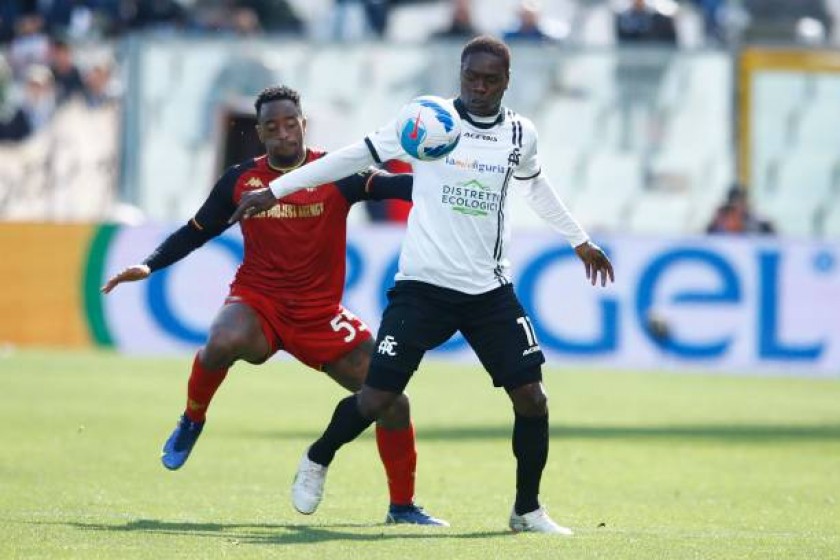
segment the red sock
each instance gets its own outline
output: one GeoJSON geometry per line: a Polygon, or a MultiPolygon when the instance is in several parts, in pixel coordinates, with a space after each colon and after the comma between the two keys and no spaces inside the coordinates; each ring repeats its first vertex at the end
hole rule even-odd
{"type": "Polygon", "coordinates": [[[408,428],[393,430],[387,430],[377,425],[376,430],[376,437],[379,453],[387,475],[391,505],[408,505],[412,503],[414,498],[415,476],[417,456],[415,445],[415,435],[414,428],[411,423],[408,428]]]}
{"type": "Polygon", "coordinates": [[[206,417],[206,411],[215,393],[227,375],[228,369],[212,371],[203,368],[200,362],[198,353],[196,355],[192,367],[191,374],[188,383],[188,396],[185,414],[190,420],[198,422],[204,421],[206,417]]]}

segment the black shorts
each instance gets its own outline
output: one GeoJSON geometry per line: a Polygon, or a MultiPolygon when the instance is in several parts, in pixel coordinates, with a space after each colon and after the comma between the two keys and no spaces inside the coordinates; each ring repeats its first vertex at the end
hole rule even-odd
{"type": "Polygon", "coordinates": [[[425,352],[442,344],[458,331],[462,333],[491,377],[495,386],[510,388],[541,380],[541,365],[545,360],[536,339],[530,321],[510,284],[482,294],[472,295],[416,281],[399,281],[388,293],[389,302],[381,321],[369,372],[365,383],[374,388],[401,393],[419,365],[425,352]]]}

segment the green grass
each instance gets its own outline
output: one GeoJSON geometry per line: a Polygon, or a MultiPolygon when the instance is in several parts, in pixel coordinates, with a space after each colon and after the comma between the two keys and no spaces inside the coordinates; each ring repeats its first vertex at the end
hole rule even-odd
{"type": "Polygon", "coordinates": [[[840,381],[549,370],[545,379],[550,394],[552,449],[541,495],[556,519],[577,531],[572,539],[510,534],[505,527],[512,500],[514,463],[509,442],[511,411],[506,398],[479,369],[427,362],[410,385],[419,449],[418,498],[431,512],[452,522],[451,530],[382,526],[388,494],[371,434],[343,449],[331,470],[325,499],[316,515],[304,518],[292,510],[287,493],[299,456],[324,425],[342,391],[322,375],[288,362],[275,361],[261,367],[237,365],[218,395],[200,443],[182,471],[166,472],[159,463],[158,451],[182,409],[189,359],[140,359],[101,353],[20,351],[0,357],[0,558],[327,558],[382,559],[601,558],[605,559],[840,558],[840,381]]]}

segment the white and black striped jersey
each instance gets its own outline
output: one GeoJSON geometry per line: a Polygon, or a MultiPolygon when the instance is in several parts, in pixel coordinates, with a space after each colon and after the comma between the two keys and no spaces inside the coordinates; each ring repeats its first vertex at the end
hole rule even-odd
{"type": "Polygon", "coordinates": [[[409,158],[400,145],[393,123],[366,137],[365,142],[375,161],[382,162],[391,159],[404,159],[413,165],[413,209],[410,213],[396,280],[416,280],[470,294],[483,293],[511,282],[510,266],[507,256],[510,234],[507,202],[513,182],[532,180],[540,174],[536,131],[530,120],[504,108],[494,122],[482,123],[471,119],[460,102],[449,100],[461,118],[462,135],[459,144],[451,154],[435,161],[421,161],[409,158]]]}

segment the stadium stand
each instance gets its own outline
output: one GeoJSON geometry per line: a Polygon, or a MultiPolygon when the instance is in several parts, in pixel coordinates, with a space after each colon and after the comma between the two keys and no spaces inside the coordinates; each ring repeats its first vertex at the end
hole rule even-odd
{"type": "MultiPolygon", "coordinates": [[[[651,0],[648,5],[675,18],[678,49],[617,50],[615,19],[627,1],[559,0],[541,3],[540,25],[560,31],[548,46],[513,45],[516,76],[506,102],[537,121],[545,166],[570,206],[588,228],[604,231],[702,232],[736,177],[736,131],[735,60],[729,50],[714,48],[732,37],[784,38],[789,46],[804,38],[797,35],[803,17],[817,21],[831,38],[838,34],[832,15],[840,12],[840,0],[811,0],[801,3],[747,1],[743,5],[752,18],[748,22],[730,9],[719,14],[722,27],[704,30],[704,12],[692,1],[651,0]],[[643,61],[650,79],[638,79],[639,72],[621,70],[626,60],[643,61]]],[[[119,21],[117,13],[104,13],[95,27],[70,29],[49,14],[42,25],[46,33],[69,32],[80,75],[96,66],[87,54],[91,49],[125,55],[110,79],[118,93],[111,97],[130,117],[113,120],[111,136],[124,138],[123,152],[112,151],[116,195],[141,206],[151,220],[180,220],[203,194],[185,184],[207,184],[218,170],[220,149],[211,145],[225,112],[250,111],[244,100],[258,88],[254,76],[271,81],[291,80],[307,92],[311,136],[325,147],[336,147],[383,123],[403,101],[420,92],[454,93],[458,76],[434,71],[454,61],[460,44],[420,44],[450,20],[451,1],[393,0],[381,44],[376,33],[366,33],[362,2],[346,2],[340,13],[332,0],[286,0],[287,7],[300,28],[262,22],[251,31],[265,34],[259,49],[246,50],[226,25],[224,13],[170,11],[119,21]],[[355,37],[369,40],[339,45],[330,42],[340,16],[342,25],[357,26],[355,37]],[[227,69],[200,62],[202,48],[229,61],[227,69]],[[132,43],[102,42],[102,36],[118,41],[128,30],[138,28],[151,33],[136,36],[132,43]],[[189,99],[196,100],[205,114],[184,111],[189,99]],[[152,63],[159,71],[134,84],[152,63]],[[147,170],[171,170],[165,180],[147,170]],[[155,45],[148,54],[138,54],[144,44],[155,45]],[[169,191],[159,190],[166,181],[176,183],[169,191]],[[241,70],[247,57],[251,70],[241,70]]],[[[840,110],[840,75],[768,71],[756,76],[751,86],[749,176],[753,203],[785,233],[831,235],[837,231],[840,110]]],[[[515,25],[520,0],[472,1],[471,16],[477,31],[499,34],[515,25]]],[[[34,38],[17,45],[8,19],[20,16],[12,2],[2,14],[7,45],[1,53],[33,53],[34,38]]],[[[15,83],[3,85],[5,107],[21,98],[23,73],[16,65],[15,83]]],[[[9,163],[0,172],[0,200],[10,200],[16,172],[9,163]]],[[[513,220],[520,225],[533,225],[533,216],[516,205],[513,220]]],[[[15,146],[2,148],[5,163],[14,161],[15,146]]],[[[8,207],[0,204],[0,216],[10,217],[8,207]]]]}

